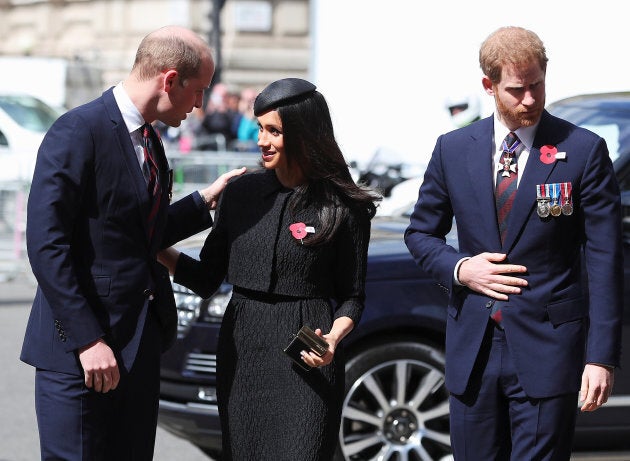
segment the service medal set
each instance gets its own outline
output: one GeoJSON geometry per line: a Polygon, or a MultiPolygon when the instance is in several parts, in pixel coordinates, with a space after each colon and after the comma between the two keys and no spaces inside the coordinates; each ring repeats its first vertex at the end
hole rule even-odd
{"type": "Polygon", "coordinates": [[[562,214],[567,216],[573,214],[573,207],[571,193],[572,187],[570,182],[561,183],[541,184],[536,186],[537,198],[537,213],[541,218],[545,218],[549,216],[557,217],[562,214]]]}

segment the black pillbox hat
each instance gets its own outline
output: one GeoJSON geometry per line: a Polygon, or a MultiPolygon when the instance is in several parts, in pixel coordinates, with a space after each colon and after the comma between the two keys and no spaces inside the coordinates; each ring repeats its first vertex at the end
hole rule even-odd
{"type": "Polygon", "coordinates": [[[273,82],[266,87],[257,97],[254,103],[254,112],[255,116],[259,116],[269,110],[295,102],[302,97],[311,94],[316,90],[316,86],[305,80],[298,78],[285,78],[273,82]]]}

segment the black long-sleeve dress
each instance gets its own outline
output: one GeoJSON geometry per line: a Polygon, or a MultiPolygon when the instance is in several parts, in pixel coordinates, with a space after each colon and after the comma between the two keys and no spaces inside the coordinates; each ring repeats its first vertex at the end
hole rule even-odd
{"type": "Polygon", "coordinates": [[[235,178],[223,191],[213,227],[200,253],[201,262],[181,254],[175,273],[175,280],[207,298],[226,277],[235,289],[221,326],[217,359],[217,389],[223,436],[223,448],[226,460],[330,461],[337,441],[344,386],[344,363],[342,351],[338,344],[333,363],[306,372],[294,364],[283,352],[291,337],[303,324],[328,333],[335,318],[346,316],[358,323],[364,306],[364,291],[370,223],[368,216],[353,212],[338,230],[333,241],[322,245],[306,246],[289,231],[290,224],[300,222],[314,227],[314,209],[304,209],[293,215],[287,205],[293,191],[282,186],[273,171],[259,171],[235,178]]]}

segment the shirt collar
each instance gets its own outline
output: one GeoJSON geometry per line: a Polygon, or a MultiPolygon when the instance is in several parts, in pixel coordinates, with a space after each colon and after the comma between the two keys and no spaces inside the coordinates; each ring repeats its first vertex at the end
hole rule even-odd
{"type": "MultiPolygon", "coordinates": [[[[516,134],[525,148],[530,151],[533,145],[534,139],[540,120],[536,124],[531,126],[518,128],[514,133],[516,134]]],[[[501,123],[498,119],[496,111],[493,118],[494,120],[494,133],[496,149],[498,151],[501,147],[501,143],[510,130],[501,123]]]]}
{"type": "Polygon", "coordinates": [[[128,131],[130,133],[135,131],[145,124],[145,121],[139,111],[133,103],[125,90],[122,81],[114,87],[113,92],[114,97],[119,108],[128,131]]]}

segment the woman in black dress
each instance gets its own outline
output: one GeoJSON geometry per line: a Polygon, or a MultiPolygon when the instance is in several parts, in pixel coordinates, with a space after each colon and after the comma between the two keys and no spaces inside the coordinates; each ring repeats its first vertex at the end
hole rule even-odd
{"type": "Polygon", "coordinates": [[[228,183],[220,199],[213,228],[196,260],[169,248],[161,259],[173,271],[175,281],[208,298],[226,277],[234,291],[221,326],[217,359],[217,387],[225,460],[330,461],[337,443],[344,388],[344,364],[340,342],[359,321],[364,305],[364,286],[371,219],[375,213],[378,195],[355,184],[335,138],[329,110],[324,98],[311,83],[301,79],[290,78],[273,82],[258,95],[254,108],[259,124],[259,145],[264,169],[243,175],[228,183]],[[305,371],[282,352],[291,338],[303,325],[309,326],[329,343],[328,351],[321,357],[309,351],[302,352],[302,362],[314,368],[305,371]]]}

